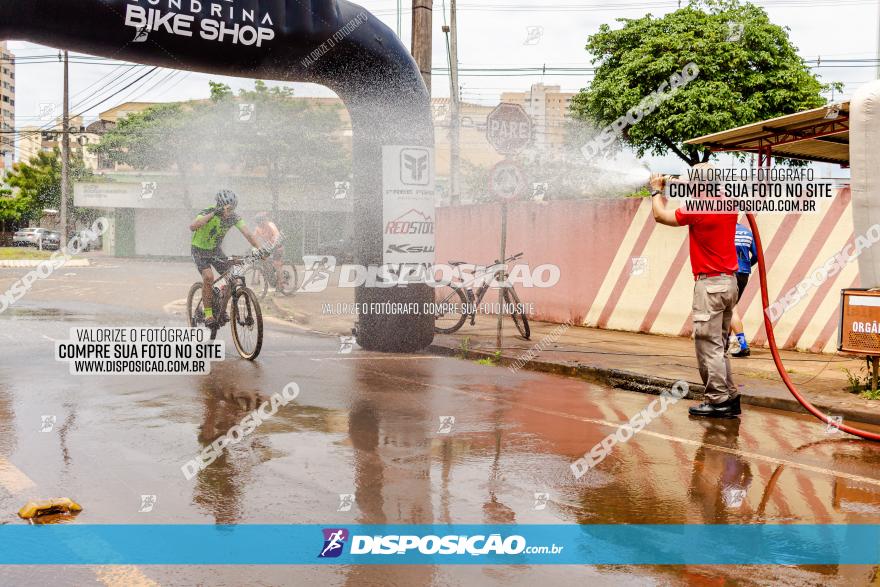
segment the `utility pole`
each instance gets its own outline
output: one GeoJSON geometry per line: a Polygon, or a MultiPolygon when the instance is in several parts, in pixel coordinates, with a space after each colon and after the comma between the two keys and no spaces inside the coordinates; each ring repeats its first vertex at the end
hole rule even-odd
{"type": "Polygon", "coordinates": [[[449,49],[450,53],[450,99],[451,103],[450,130],[450,204],[455,205],[460,204],[461,197],[460,178],[460,93],[458,74],[457,37],[457,17],[456,0],[451,0],[450,41],[449,49]]]}
{"type": "Polygon", "coordinates": [[[427,87],[429,97],[431,93],[432,40],[432,14],[433,0],[412,0],[412,31],[411,52],[418,66],[427,87]]]}
{"type": "Polygon", "coordinates": [[[877,57],[877,64],[876,75],[879,80],[880,78],[880,2],[878,2],[878,24],[877,57]]]}
{"type": "Polygon", "coordinates": [[[65,50],[63,56],[63,103],[62,126],[62,155],[60,211],[61,221],[61,243],[64,244],[68,242],[68,223],[69,175],[70,145],[69,126],[70,122],[69,117],[69,66],[68,51],[65,50]]]}

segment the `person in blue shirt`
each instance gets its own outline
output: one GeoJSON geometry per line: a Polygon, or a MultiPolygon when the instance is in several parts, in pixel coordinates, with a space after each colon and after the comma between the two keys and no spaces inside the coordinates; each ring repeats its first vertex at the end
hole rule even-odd
{"type": "MultiPolygon", "coordinates": [[[[740,299],[749,279],[753,267],[758,261],[757,251],[752,232],[744,223],[737,223],[735,234],[735,245],[738,262],[738,267],[736,275],[738,290],[738,300],[740,299]]],[[[739,350],[731,353],[731,357],[742,358],[750,356],[750,350],[744,332],[743,324],[739,313],[734,308],[731,324],[731,334],[735,336],[739,345],[739,350]]]]}

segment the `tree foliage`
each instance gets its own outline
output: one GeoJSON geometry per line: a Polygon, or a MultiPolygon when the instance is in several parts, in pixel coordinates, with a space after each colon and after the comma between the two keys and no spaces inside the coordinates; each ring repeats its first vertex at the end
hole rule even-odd
{"type": "Polygon", "coordinates": [[[141,170],[176,170],[184,176],[224,171],[242,175],[266,177],[275,202],[280,189],[296,180],[299,184],[327,186],[327,194],[332,194],[333,181],[345,179],[350,171],[350,157],[342,148],[339,139],[342,133],[339,107],[319,105],[295,98],[291,88],[269,87],[258,79],[251,90],[241,90],[236,97],[226,84],[210,82],[210,99],[206,101],[158,105],[127,117],[90,149],[114,161],[141,170]]]}
{"type": "Polygon", "coordinates": [[[822,91],[827,88],[811,72],[789,39],[788,29],[771,23],[764,9],[738,0],[692,0],[688,6],[658,18],[649,14],[639,19],[617,19],[623,26],[615,30],[603,23],[598,33],[589,37],[586,48],[598,65],[593,82],[572,100],[572,110],[576,117],[600,126],[610,125],[692,61],[699,67],[699,75],[642,119],[624,129],[623,138],[641,156],[648,152],[661,156],[671,151],[691,165],[710,159],[709,152],[683,143],[692,138],[823,105],[822,91]]]}
{"type": "MultiPolygon", "coordinates": [[[[40,219],[44,209],[59,209],[61,200],[61,161],[60,152],[57,148],[51,152],[41,151],[27,162],[16,163],[6,177],[6,184],[13,188],[13,197],[0,197],[0,219],[23,224],[40,219]]],[[[82,181],[91,178],[91,173],[84,165],[81,158],[72,154],[70,168],[70,182],[82,181]]],[[[91,210],[74,210],[74,217],[86,219],[91,216],[91,210]]]]}

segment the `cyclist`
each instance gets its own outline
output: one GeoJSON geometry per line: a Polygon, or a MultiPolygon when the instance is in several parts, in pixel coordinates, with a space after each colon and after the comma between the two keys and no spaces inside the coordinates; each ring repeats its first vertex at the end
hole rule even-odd
{"type": "Polygon", "coordinates": [[[191,244],[192,257],[202,277],[203,285],[202,293],[206,327],[213,327],[217,319],[213,316],[212,293],[212,284],[215,279],[212,266],[221,274],[228,269],[228,260],[221,248],[222,242],[230,227],[235,226],[255,249],[260,249],[260,245],[243,221],[235,212],[238,202],[236,194],[230,190],[220,190],[216,195],[216,207],[203,209],[191,224],[190,229],[193,233],[191,244]]]}
{"type": "Polygon", "coordinates": [[[284,249],[279,242],[281,237],[280,232],[276,225],[270,220],[268,212],[260,212],[255,216],[256,225],[254,231],[254,235],[261,244],[263,248],[267,250],[272,249],[271,260],[275,273],[275,286],[276,294],[282,294],[286,285],[283,281],[283,269],[282,271],[284,249]]]}

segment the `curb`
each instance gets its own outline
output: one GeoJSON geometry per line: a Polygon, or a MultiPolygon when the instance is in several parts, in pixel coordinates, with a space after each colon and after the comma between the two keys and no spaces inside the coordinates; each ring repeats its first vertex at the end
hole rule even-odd
{"type": "MultiPolygon", "coordinates": [[[[617,369],[598,367],[581,363],[573,365],[533,359],[519,368],[530,371],[567,376],[625,391],[657,395],[671,388],[677,380],[617,369]]],[[[745,392],[740,394],[742,404],[803,414],[809,414],[794,398],[779,398],[751,395],[745,392]]],[[[845,420],[867,424],[880,425],[880,412],[828,406],[818,401],[812,404],[822,412],[843,416],[845,420]]],[[[432,343],[425,350],[430,353],[440,356],[468,359],[496,358],[494,353],[477,350],[468,350],[464,356],[459,348],[432,343]]],[[[335,337],[340,335],[308,328],[287,317],[289,313],[281,309],[273,299],[267,299],[271,304],[273,311],[283,320],[301,330],[315,334],[335,337]]],[[[687,380],[690,390],[685,399],[696,400],[702,399],[705,388],[702,383],[687,380]]],[[[499,366],[508,367],[516,362],[515,358],[500,356],[499,366]]]]}
{"type": "Polygon", "coordinates": [[[279,306],[271,296],[267,296],[262,302],[265,309],[269,309],[273,315],[271,317],[276,320],[282,321],[288,324],[288,325],[301,331],[323,336],[338,338],[340,334],[313,329],[305,325],[297,323],[295,319],[290,313],[279,306]]]}
{"type": "MultiPolygon", "coordinates": [[[[677,380],[653,376],[617,369],[605,368],[582,364],[570,365],[533,359],[520,368],[532,371],[567,376],[627,391],[657,395],[671,388],[677,380]]],[[[794,398],[774,398],[741,393],[741,403],[748,405],[804,414],[809,414],[794,398]]],[[[880,412],[836,407],[832,408],[815,401],[813,406],[827,414],[841,415],[847,420],[862,423],[880,425],[880,412]]],[[[468,350],[463,358],[460,349],[441,345],[434,343],[425,350],[434,354],[468,359],[475,358],[495,358],[495,354],[476,350],[468,350]]],[[[685,399],[698,400],[702,399],[705,388],[701,383],[686,381],[691,389],[685,399]]],[[[517,359],[502,356],[499,361],[500,365],[507,367],[515,363],[517,359]]]]}
{"type": "MultiPolygon", "coordinates": [[[[45,262],[50,260],[46,259],[20,260],[0,260],[0,268],[11,268],[32,267],[36,267],[45,262]]],[[[91,265],[88,259],[71,259],[64,263],[61,268],[70,267],[86,267],[91,265]]]]}

